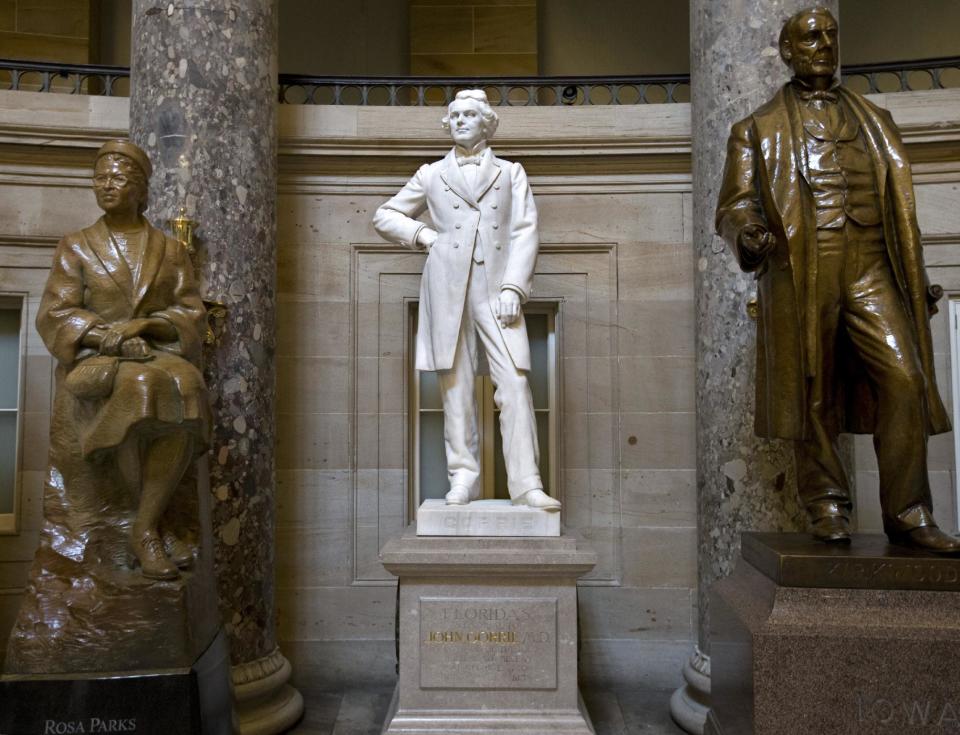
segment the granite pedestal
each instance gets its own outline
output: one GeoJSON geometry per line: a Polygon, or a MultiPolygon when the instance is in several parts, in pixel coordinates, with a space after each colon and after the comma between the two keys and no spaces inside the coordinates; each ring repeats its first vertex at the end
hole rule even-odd
{"type": "Polygon", "coordinates": [[[380,555],[386,569],[399,578],[399,682],[383,731],[385,735],[491,734],[536,735],[591,735],[594,731],[579,695],[577,681],[577,579],[596,565],[596,555],[577,538],[567,535],[556,538],[418,537],[412,524],[402,536],[387,543],[380,555]]]}
{"type": "Polygon", "coordinates": [[[744,533],[740,563],[730,577],[714,585],[711,592],[711,625],[712,707],[705,732],[721,735],[868,734],[883,735],[960,733],[960,690],[957,685],[960,656],[960,561],[889,545],[883,536],[855,536],[850,546],[820,544],[804,534],[744,533]]]}

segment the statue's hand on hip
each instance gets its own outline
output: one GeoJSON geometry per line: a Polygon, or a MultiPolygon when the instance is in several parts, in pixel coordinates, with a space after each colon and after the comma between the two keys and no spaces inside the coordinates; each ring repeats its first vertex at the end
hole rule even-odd
{"type": "Polygon", "coordinates": [[[424,226],[417,235],[417,242],[421,245],[428,251],[433,247],[438,238],[438,233],[434,230],[424,226]]]}
{"type": "Polygon", "coordinates": [[[510,326],[518,317],[520,312],[520,299],[519,294],[510,289],[503,289],[500,293],[498,300],[495,306],[495,315],[498,319],[502,327],[510,326]]]}

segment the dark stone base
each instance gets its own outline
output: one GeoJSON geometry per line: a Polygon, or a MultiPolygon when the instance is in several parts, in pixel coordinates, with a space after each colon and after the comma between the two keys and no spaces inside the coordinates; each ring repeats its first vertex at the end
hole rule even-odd
{"type": "Polygon", "coordinates": [[[927,584],[933,569],[942,582],[958,573],[960,561],[913,553],[910,560],[886,559],[867,553],[872,543],[855,542],[848,547],[822,544],[805,546],[802,561],[792,557],[793,534],[745,534],[743,555],[734,573],[711,589],[711,714],[705,731],[717,735],[804,735],[826,733],[883,735],[960,733],[960,691],[957,687],[960,650],[960,592],[925,589],[866,589],[862,579],[894,569],[883,586],[927,584]],[[832,580],[831,569],[857,577],[856,590],[825,583],[821,586],[784,586],[783,579],[816,581],[825,577],[806,572],[793,576],[790,570],[818,568],[832,580]],[[746,559],[777,560],[761,571],[746,559]]]}
{"type": "Polygon", "coordinates": [[[228,644],[222,630],[201,657],[189,668],[134,672],[63,675],[6,675],[0,678],[0,733],[12,735],[30,735],[92,733],[136,733],[140,735],[230,735],[235,733],[228,644]]]}

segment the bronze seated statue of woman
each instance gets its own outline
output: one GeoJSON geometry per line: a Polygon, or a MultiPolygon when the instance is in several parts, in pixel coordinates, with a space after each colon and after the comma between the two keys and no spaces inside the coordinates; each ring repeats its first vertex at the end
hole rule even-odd
{"type": "MultiPolygon", "coordinates": [[[[56,395],[51,427],[51,465],[45,511],[48,532],[59,522],[64,526],[52,534],[64,539],[57,551],[68,556],[72,537],[85,556],[99,548],[92,535],[110,536],[102,521],[112,507],[124,510],[113,516],[146,578],[175,579],[193,560],[193,547],[164,524],[164,515],[190,464],[206,448],[211,412],[200,368],[206,316],[185,246],[152,226],[145,218],[151,165],[146,153],[128,141],[109,141],[98,151],[93,182],[97,203],[105,213],[94,225],[64,237],[59,243],[37,316],[37,330],[58,362],[56,395]],[[69,508],[69,512],[50,512],[58,507],[69,508]]],[[[120,560],[116,544],[105,540],[99,545],[101,555],[120,560]]]]}

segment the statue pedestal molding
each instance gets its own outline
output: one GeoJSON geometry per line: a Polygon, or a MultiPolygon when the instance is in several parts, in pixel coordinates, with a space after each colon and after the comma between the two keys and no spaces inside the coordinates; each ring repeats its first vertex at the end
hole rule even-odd
{"type": "Polygon", "coordinates": [[[579,695],[577,683],[577,579],[595,566],[597,556],[577,538],[567,535],[556,538],[418,537],[412,524],[401,537],[389,541],[380,554],[385,568],[399,578],[399,680],[383,734],[486,733],[592,735],[594,731],[579,695]]]}
{"type": "Polygon", "coordinates": [[[818,543],[804,534],[744,533],[741,559],[734,573],[711,588],[711,708],[705,732],[715,735],[788,735],[804,733],[940,733],[953,731],[960,723],[955,670],[960,654],[960,561],[889,545],[884,536],[855,536],[850,546],[818,543]]]}

